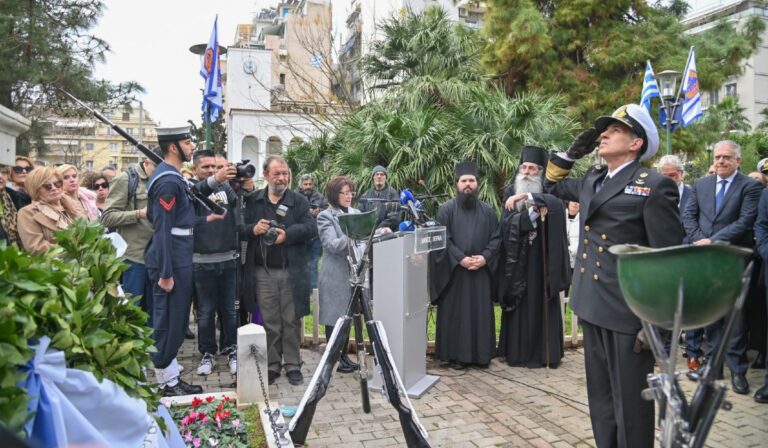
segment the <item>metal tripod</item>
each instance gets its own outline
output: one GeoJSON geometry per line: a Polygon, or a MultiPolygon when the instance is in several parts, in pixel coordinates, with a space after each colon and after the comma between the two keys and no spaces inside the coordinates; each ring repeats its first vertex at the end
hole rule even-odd
{"type": "Polygon", "coordinates": [[[365,286],[365,277],[370,265],[370,252],[373,241],[373,228],[371,228],[363,255],[359,256],[355,241],[349,233],[348,256],[350,272],[351,297],[345,315],[339,318],[319,364],[305,392],[295,416],[292,420],[289,427],[292,440],[298,444],[304,444],[318,403],[326,394],[329,383],[349,336],[350,329],[354,324],[357,356],[360,367],[359,376],[362,405],[364,413],[370,413],[370,403],[368,391],[368,383],[369,375],[365,360],[365,341],[363,335],[363,324],[365,324],[373,351],[373,358],[383,380],[383,388],[388,400],[398,413],[405,440],[409,447],[429,447],[427,440],[428,434],[420,422],[407,395],[391,354],[384,329],[380,322],[373,319],[370,304],[369,290],[365,286]]]}

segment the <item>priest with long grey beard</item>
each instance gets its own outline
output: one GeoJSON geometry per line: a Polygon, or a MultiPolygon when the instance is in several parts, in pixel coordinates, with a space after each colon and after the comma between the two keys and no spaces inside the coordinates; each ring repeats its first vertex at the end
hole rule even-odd
{"type": "Polygon", "coordinates": [[[499,284],[498,296],[503,310],[497,355],[505,358],[509,365],[532,368],[557,367],[563,357],[563,325],[558,294],[568,286],[570,279],[570,271],[564,203],[553,195],[543,193],[543,174],[548,158],[548,152],[541,148],[526,145],[522,151],[521,159],[514,182],[505,192],[505,205],[501,226],[503,251],[500,259],[498,276],[499,284]]]}

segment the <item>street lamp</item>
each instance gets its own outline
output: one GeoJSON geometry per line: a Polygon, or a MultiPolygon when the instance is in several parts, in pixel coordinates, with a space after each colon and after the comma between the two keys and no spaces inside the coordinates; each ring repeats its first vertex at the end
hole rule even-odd
{"type": "MultiPolygon", "coordinates": [[[[205,136],[206,140],[205,149],[212,150],[211,124],[208,119],[208,111],[206,111],[204,122],[205,122],[205,136]]],[[[189,49],[190,52],[201,57],[201,61],[204,56],[208,45],[207,43],[202,43],[200,44],[192,45],[189,49]]],[[[227,49],[219,44],[218,49],[219,55],[223,55],[227,53],[227,49]]]]}
{"type": "Polygon", "coordinates": [[[656,74],[662,100],[662,106],[666,112],[666,119],[664,123],[666,131],[666,154],[671,154],[671,141],[672,125],[677,123],[674,119],[674,113],[677,106],[678,106],[676,84],[680,72],[672,70],[667,70],[656,74]]]}
{"type": "Polygon", "coordinates": [[[707,169],[708,171],[712,164],[712,152],[713,154],[714,145],[710,143],[705,148],[705,149],[707,153],[707,169]]]}

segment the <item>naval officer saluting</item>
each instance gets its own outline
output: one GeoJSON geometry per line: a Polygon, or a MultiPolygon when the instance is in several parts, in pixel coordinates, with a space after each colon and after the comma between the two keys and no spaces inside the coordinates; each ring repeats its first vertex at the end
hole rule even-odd
{"type": "Polygon", "coordinates": [[[193,229],[196,224],[223,219],[224,215],[197,216],[192,200],[192,193],[180,172],[183,163],[189,161],[195,148],[189,126],[172,128],[157,128],[157,136],[164,161],[157,166],[148,184],[148,194],[147,217],[153,225],[153,234],[145,254],[148,275],[153,287],[153,336],[157,350],[152,356],[156,377],[164,396],[173,396],[202,393],[202,387],[189,384],[179,379],[179,367],[176,357],[183,342],[189,318],[193,281],[193,229]]]}
{"type": "Polygon", "coordinates": [[[654,447],[654,402],[641,399],[641,391],[647,387],[646,375],[653,371],[653,355],[637,343],[641,328],[640,320],[629,310],[619,288],[615,255],[606,250],[613,244],[635,244],[657,248],[681,244],[684,234],[678,211],[678,188],[671,179],[643,166],[639,162],[652,158],[659,148],[659,133],[646,109],[636,104],[619,107],[611,116],[598,117],[593,128],[582,132],[567,152],[552,155],[547,166],[545,188],[560,198],[580,203],[580,224],[582,228],[573,276],[573,286],[570,305],[584,327],[584,352],[590,417],[597,447],[654,447]],[[591,168],[582,179],[566,179],[575,159],[581,158],[596,148],[607,165],[591,168]]]}

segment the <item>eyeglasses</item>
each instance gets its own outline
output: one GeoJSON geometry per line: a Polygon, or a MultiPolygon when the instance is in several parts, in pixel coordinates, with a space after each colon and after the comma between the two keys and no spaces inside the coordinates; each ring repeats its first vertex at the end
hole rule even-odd
{"type": "Polygon", "coordinates": [[[54,187],[58,189],[61,189],[63,185],[63,181],[61,180],[57,180],[56,182],[50,183],[41,184],[41,186],[40,187],[48,191],[51,191],[54,187]]]}
{"type": "Polygon", "coordinates": [[[23,172],[30,173],[34,168],[33,166],[19,166],[17,165],[12,168],[14,172],[14,173],[19,174],[23,172]]]}
{"type": "Polygon", "coordinates": [[[95,191],[104,188],[102,189],[107,189],[109,188],[109,184],[108,182],[105,182],[101,183],[93,183],[90,189],[95,191]]]}
{"type": "Polygon", "coordinates": [[[355,197],[355,194],[357,194],[353,191],[350,191],[346,192],[341,192],[338,194],[350,197],[355,197]]]}

